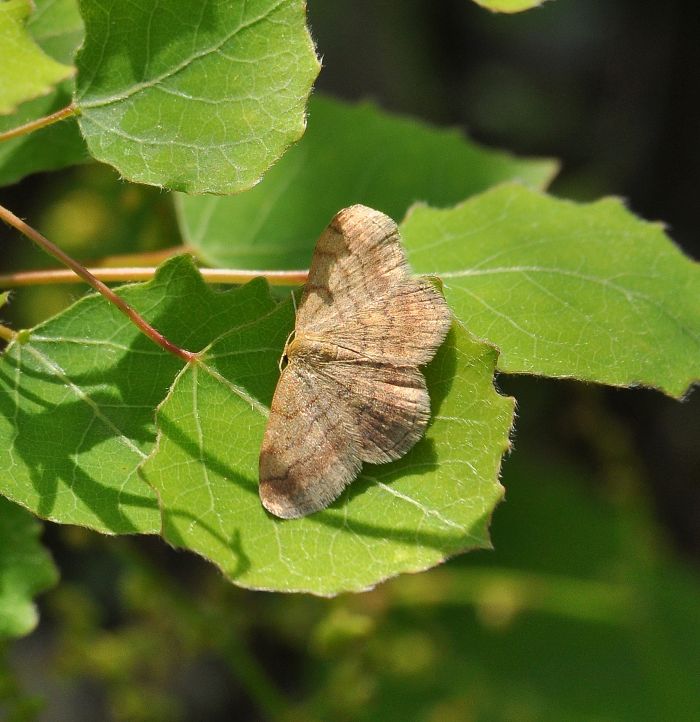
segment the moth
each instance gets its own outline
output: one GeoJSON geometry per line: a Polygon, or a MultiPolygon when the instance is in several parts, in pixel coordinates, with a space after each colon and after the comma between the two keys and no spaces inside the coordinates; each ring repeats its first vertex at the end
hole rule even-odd
{"type": "Polygon", "coordinates": [[[396,223],[383,213],[358,204],[339,211],[318,240],[296,316],[295,329],[283,352],[286,359],[274,395],[259,458],[260,498],[266,510],[281,518],[297,518],[327,507],[358,475],[363,463],[379,464],[395,460],[406,454],[423,435],[430,417],[430,404],[425,379],[419,368],[430,361],[445,338],[452,320],[445,300],[427,280],[411,277],[396,223]]]}

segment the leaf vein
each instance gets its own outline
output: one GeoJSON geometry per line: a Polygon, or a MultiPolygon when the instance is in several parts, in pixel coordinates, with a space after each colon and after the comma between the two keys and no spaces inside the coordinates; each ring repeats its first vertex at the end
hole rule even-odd
{"type": "Polygon", "coordinates": [[[150,80],[137,83],[122,93],[95,99],[80,103],[81,109],[89,109],[101,107],[123,101],[144,90],[155,87],[164,81],[176,75],[196,61],[216,52],[238,34],[269,18],[273,14],[283,5],[287,4],[289,0],[281,0],[258,16],[251,19],[247,22],[239,24],[234,30],[224,36],[215,44],[194,53],[160,75],[150,80]]]}

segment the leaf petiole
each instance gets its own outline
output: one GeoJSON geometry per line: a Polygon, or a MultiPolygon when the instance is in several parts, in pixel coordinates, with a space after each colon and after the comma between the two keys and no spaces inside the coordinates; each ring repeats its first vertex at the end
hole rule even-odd
{"type": "Polygon", "coordinates": [[[74,274],[81,278],[103,296],[106,300],[114,305],[125,315],[150,339],[165,350],[189,363],[197,360],[197,354],[179,347],[171,342],[152,326],[131,306],[122,299],[102,281],[95,277],[92,273],[33,228],[27,224],[6,208],[0,205],[0,218],[8,224],[18,230],[42,249],[70,268],[74,274]]]}
{"type": "Polygon", "coordinates": [[[79,109],[72,102],[71,104],[51,114],[31,121],[27,123],[0,133],[0,142],[5,141],[21,136],[48,126],[69,117],[79,114],[79,109]]]}

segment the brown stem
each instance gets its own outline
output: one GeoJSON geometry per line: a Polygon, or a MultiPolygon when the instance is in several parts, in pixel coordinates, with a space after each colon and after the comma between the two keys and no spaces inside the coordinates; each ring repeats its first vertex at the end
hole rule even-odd
{"type": "Polygon", "coordinates": [[[4,207],[0,205],[0,218],[10,225],[18,230],[48,253],[70,268],[73,272],[96,290],[123,313],[147,336],[156,344],[187,362],[191,362],[197,360],[197,354],[181,348],[172,343],[143,319],[137,311],[118,296],[107,286],[89,271],[65,253],[41,234],[4,207]]]}
{"type": "Polygon", "coordinates": [[[79,113],[78,109],[72,102],[71,104],[49,115],[36,119],[25,124],[0,133],[0,142],[24,135],[52,124],[79,113]]]}
{"type": "MultiPolygon", "coordinates": [[[[231,284],[243,284],[257,277],[265,277],[271,285],[293,286],[305,283],[308,275],[307,270],[275,271],[198,268],[204,280],[210,283],[231,284]]],[[[79,280],[77,272],[65,269],[54,269],[11,273],[0,276],[0,287],[4,288],[63,283],[74,283],[79,280]]],[[[146,281],[153,278],[157,269],[153,267],[100,267],[98,268],[84,269],[93,277],[103,282],[127,282],[146,281]]]]}

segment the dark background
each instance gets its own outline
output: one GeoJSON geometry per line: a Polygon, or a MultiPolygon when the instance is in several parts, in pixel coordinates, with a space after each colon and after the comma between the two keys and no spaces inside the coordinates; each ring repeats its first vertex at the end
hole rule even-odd
{"type": "MultiPolygon", "coordinates": [[[[242,592],[226,585],[208,565],[153,540],[104,539],[85,531],[48,525],[45,537],[64,575],[59,589],[45,596],[39,630],[13,647],[8,657],[18,696],[49,698],[40,719],[285,719],[285,698],[304,709],[295,719],[412,719],[441,720],[562,719],[663,719],[633,696],[652,685],[626,656],[614,625],[583,623],[562,611],[549,617],[531,600],[520,623],[507,605],[482,601],[493,589],[474,583],[456,600],[448,579],[490,567],[587,575],[588,568],[619,565],[623,580],[638,575],[637,562],[605,556],[628,527],[631,546],[661,548],[663,569],[682,564],[690,592],[673,596],[669,619],[683,619],[678,609],[697,608],[700,556],[700,402],[696,392],[680,403],[653,391],[612,389],[570,382],[500,376],[499,387],[519,400],[514,452],[503,470],[509,501],[497,510],[493,532],[496,552],[467,555],[419,578],[425,596],[442,600],[435,606],[401,607],[402,581],[380,586],[374,593],[332,601],[242,592]],[[431,679],[449,660],[467,665],[453,678],[431,679]],[[506,678],[520,682],[527,695],[505,692],[506,678]],[[579,700],[576,687],[611,689],[579,700]],[[459,689],[473,690],[463,704],[459,689]],[[604,681],[590,670],[605,670],[604,681]]],[[[324,66],[316,87],[347,99],[374,99],[382,108],[465,129],[475,140],[520,154],[558,157],[563,169],[550,191],[579,201],[617,194],[642,218],[665,221],[672,238],[692,257],[700,258],[697,230],[700,108],[698,5],[693,2],[553,0],[537,10],[511,16],[491,14],[467,0],[309,0],[310,25],[324,66]]],[[[0,193],[1,201],[85,259],[120,250],[119,238],[128,235],[142,251],[178,241],[171,213],[163,194],[120,186],[110,172],[86,168],[32,177],[0,193]],[[137,208],[126,226],[114,212],[114,206],[137,208]]],[[[75,288],[20,291],[2,316],[19,327],[38,321],[83,291],[75,288]]],[[[49,265],[24,242],[3,230],[0,269],[49,265]]],[[[662,577],[644,583],[645,590],[677,589],[662,577]]],[[[661,665],[660,647],[648,640],[649,666],[661,665]]],[[[684,674],[698,652],[679,655],[672,653],[684,674]]],[[[670,683],[657,685],[661,698],[682,698],[670,683]]],[[[693,718],[679,701],[674,719],[693,718]]],[[[663,638],[660,622],[649,639],[663,638]]],[[[683,679],[669,667],[668,679],[683,679]]]]}

